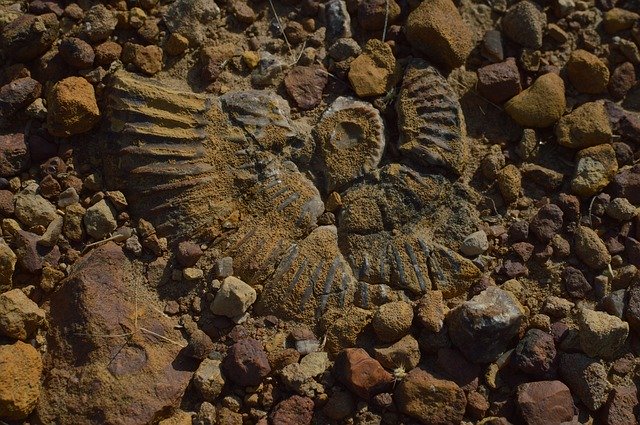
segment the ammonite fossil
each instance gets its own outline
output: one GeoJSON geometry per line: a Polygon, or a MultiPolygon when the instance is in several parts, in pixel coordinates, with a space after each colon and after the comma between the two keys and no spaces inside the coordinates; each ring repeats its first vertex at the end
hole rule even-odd
{"type": "Polygon", "coordinates": [[[446,247],[433,230],[459,209],[444,195],[455,184],[429,167],[442,164],[459,172],[466,152],[459,106],[445,79],[422,61],[410,64],[397,102],[402,152],[414,168],[385,159],[385,129],[382,117],[370,104],[346,97],[336,99],[320,118],[313,131],[290,118],[288,103],[274,92],[254,90],[232,92],[218,97],[177,90],[119,70],[111,78],[107,105],[105,171],[108,185],[125,191],[134,215],[151,221],[172,242],[205,234],[216,234],[215,248],[234,259],[234,272],[247,283],[263,287],[255,308],[260,312],[317,324],[329,308],[338,311],[352,304],[367,308],[388,300],[414,298],[429,289],[440,289],[448,298],[464,293],[480,273],[473,263],[446,247]],[[342,194],[343,204],[334,224],[318,225],[319,217],[325,213],[324,199],[332,190],[342,194]]]}

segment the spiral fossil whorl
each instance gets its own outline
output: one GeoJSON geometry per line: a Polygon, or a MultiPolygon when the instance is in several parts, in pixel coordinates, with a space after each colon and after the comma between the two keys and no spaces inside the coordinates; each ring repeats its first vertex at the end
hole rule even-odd
{"type": "MultiPolygon", "coordinates": [[[[109,185],[124,191],[135,217],[145,218],[172,241],[197,236],[199,230],[218,226],[220,236],[214,241],[217,249],[234,259],[234,273],[250,284],[264,286],[255,308],[259,312],[318,324],[328,310],[340,311],[352,303],[367,308],[385,301],[417,296],[430,289],[441,289],[448,296],[458,296],[468,288],[479,273],[473,264],[434,240],[433,225],[452,212],[444,193],[451,190],[451,182],[439,174],[425,174],[400,164],[381,165],[385,148],[385,128],[380,113],[368,103],[340,97],[326,110],[313,133],[289,117],[288,103],[275,93],[253,90],[229,93],[217,98],[176,90],[124,72],[114,74],[108,93],[105,170],[109,185]],[[318,185],[325,195],[334,190],[342,193],[343,206],[335,225],[318,226],[318,219],[326,209],[318,185]],[[315,166],[308,156],[315,149],[320,161],[320,178],[314,181],[309,173],[315,166]],[[237,218],[231,228],[220,227],[232,216],[237,218]],[[308,155],[298,163],[301,169],[291,161],[308,155]]],[[[454,98],[439,102],[451,89],[435,70],[416,63],[409,70],[397,104],[402,138],[401,152],[419,161],[439,157],[445,166],[461,163],[464,147],[464,133],[459,127],[459,106],[454,98]],[[423,130],[431,122],[435,129],[423,130]]]]}

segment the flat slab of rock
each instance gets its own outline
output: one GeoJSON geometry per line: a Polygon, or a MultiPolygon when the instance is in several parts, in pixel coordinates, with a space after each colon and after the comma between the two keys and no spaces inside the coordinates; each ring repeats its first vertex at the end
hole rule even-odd
{"type": "Polygon", "coordinates": [[[50,332],[48,338],[49,355],[47,359],[45,383],[36,411],[37,416],[42,423],[103,423],[136,424],[151,422],[170,408],[176,407],[186,388],[196,365],[181,354],[182,347],[176,344],[186,345],[171,320],[155,312],[149,305],[152,301],[152,294],[146,291],[141,272],[126,258],[121,248],[111,242],[94,250],[78,262],[70,275],[51,299],[50,332]]]}

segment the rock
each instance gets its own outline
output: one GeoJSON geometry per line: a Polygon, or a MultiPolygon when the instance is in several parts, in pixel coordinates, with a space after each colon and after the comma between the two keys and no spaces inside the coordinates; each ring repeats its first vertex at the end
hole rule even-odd
{"type": "Polygon", "coordinates": [[[504,50],[502,44],[502,39],[500,31],[496,30],[488,30],[484,35],[481,46],[481,53],[483,57],[494,63],[504,61],[504,50]]]}
{"type": "Polygon", "coordinates": [[[58,216],[54,205],[41,196],[36,194],[34,190],[28,188],[15,195],[15,215],[18,220],[28,228],[35,226],[41,226],[46,227],[58,216]]]}
{"type": "Polygon", "coordinates": [[[629,62],[626,62],[616,67],[611,75],[609,83],[609,92],[614,101],[620,100],[624,98],[631,89],[635,86],[637,82],[635,68],[633,64],[629,62]]]}
{"type": "Polygon", "coordinates": [[[60,137],[65,137],[89,131],[100,120],[100,112],[97,105],[93,86],[83,78],[79,77],[68,77],[56,83],[47,99],[48,109],[47,120],[48,130],[52,135],[60,137]]]}
{"type": "Polygon", "coordinates": [[[84,227],[83,223],[86,210],[77,202],[66,207],[63,226],[63,233],[67,239],[74,241],[79,241],[83,239],[84,235],[84,227]]]}
{"type": "Polygon", "coordinates": [[[398,340],[408,333],[410,327],[413,320],[413,309],[409,303],[402,301],[397,301],[381,305],[373,316],[372,325],[378,339],[384,342],[393,342],[398,340]]]}
{"type": "Polygon", "coordinates": [[[326,336],[325,350],[333,356],[337,356],[344,348],[356,346],[358,338],[365,328],[370,324],[372,315],[370,311],[356,307],[352,307],[347,309],[344,313],[329,326],[326,336]]]}
{"type": "Polygon", "coordinates": [[[477,70],[478,78],[478,83],[477,88],[481,95],[493,103],[500,104],[510,99],[522,91],[520,75],[516,62],[514,58],[508,58],[506,61],[485,66],[477,70]]]}
{"type": "Polygon", "coordinates": [[[118,43],[111,41],[106,41],[96,46],[95,47],[94,52],[96,65],[108,66],[113,62],[119,59],[122,53],[122,47],[118,43]]]}
{"type": "Polygon", "coordinates": [[[419,348],[418,341],[410,335],[407,335],[397,342],[387,347],[375,348],[375,359],[379,361],[381,365],[387,369],[392,370],[398,367],[402,367],[409,371],[418,365],[421,356],[419,348]]]}
{"type": "Polygon", "coordinates": [[[472,31],[462,19],[454,3],[450,0],[430,0],[421,2],[408,16],[405,28],[407,39],[413,47],[426,55],[435,62],[445,65],[450,68],[456,68],[463,65],[474,46],[472,31]]]}
{"type": "Polygon", "coordinates": [[[361,48],[357,41],[352,38],[340,38],[334,42],[331,46],[328,51],[329,56],[338,62],[351,58],[358,56],[361,52],[361,48]]]}
{"type": "Polygon", "coordinates": [[[628,299],[627,306],[625,314],[625,318],[632,330],[639,331],[640,329],[640,285],[635,284],[628,290],[628,299]]]}
{"type": "Polygon", "coordinates": [[[178,33],[183,35],[189,39],[190,44],[197,46],[201,45],[207,38],[207,25],[209,24],[220,15],[220,10],[215,2],[207,0],[178,0],[171,3],[163,14],[163,19],[171,33],[178,33]]]}
{"type": "Polygon", "coordinates": [[[513,294],[496,287],[490,287],[467,301],[451,312],[447,319],[451,340],[469,360],[475,363],[488,363],[493,361],[508,348],[512,340],[517,334],[524,316],[524,309],[513,294]]]}
{"type": "Polygon", "coordinates": [[[250,386],[258,386],[267,375],[272,371],[265,352],[261,342],[251,338],[245,338],[232,345],[229,349],[222,363],[222,370],[226,378],[236,384],[243,387],[250,386]]]}
{"type": "Polygon", "coordinates": [[[12,177],[17,175],[24,171],[29,167],[30,161],[30,157],[28,147],[26,143],[24,134],[20,133],[16,133],[12,134],[8,134],[0,135],[0,177],[12,177]]]}
{"type": "Polygon", "coordinates": [[[56,266],[60,258],[60,251],[58,247],[49,248],[38,244],[40,237],[33,233],[20,230],[13,235],[15,247],[15,252],[17,256],[20,267],[25,271],[32,274],[39,274],[47,262],[48,263],[56,266]]]}
{"type": "Polygon", "coordinates": [[[570,389],[572,394],[578,397],[587,408],[592,411],[598,410],[606,401],[612,387],[607,378],[607,373],[605,368],[602,364],[591,358],[581,353],[574,353],[561,355],[559,371],[563,381],[570,389]]]}
{"type": "Polygon", "coordinates": [[[289,95],[300,109],[306,110],[311,109],[319,105],[322,99],[323,92],[328,80],[328,75],[326,70],[320,65],[314,65],[310,66],[295,66],[288,72],[284,79],[285,88],[289,95]]]}
{"type": "Polygon", "coordinates": [[[386,44],[376,39],[372,39],[367,42],[362,53],[352,61],[349,69],[348,78],[354,90],[359,97],[367,97],[384,95],[394,86],[397,80],[396,62],[390,47],[386,44]]]}
{"type": "Polygon", "coordinates": [[[221,361],[205,358],[200,364],[193,377],[193,383],[195,387],[199,392],[203,398],[205,400],[213,403],[218,397],[220,395],[225,384],[225,379],[221,369],[221,361]]]}
{"type": "Polygon", "coordinates": [[[105,200],[102,200],[87,209],[83,219],[86,231],[90,236],[97,240],[100,240],[106,237],[117,228],[117,222],[115,218],[116,212],[105,200]]]}
{"type": "Polygon", "coordinates": [[[192,425],[217,425],[217,416],[216,407],[212,404],[206,401],[200,404],[199,410],[196,416],[192,418],[192,425]]]}
{"type": "Polygon", "coordinates": [[[550,375],[557,365],[556,360],[557,353],[553,337],[548,333],[538,329],[530,329],[520,341],[515,350],[513,357],[514,364],[523,372],[531,375],[543,377],[550,375]]]}
{"type": "Polygon", "coordinates": [[[610,315],[604,312],[582,309],[578,319],[580,341],[580,345],[583,351],[591,357],[614,358],[617,352],[625,342],[629,332],[629,327],[628,323],[615,316],[610,315]]]}
{"type": "Polygon", "coordinates": [[[314,405],[313,400],[307,397],[302,397],[297,395],[293,395],[277,404],[270,417],[273,424],[290,425],[310,425],[313,417],[314,405]]]}
{"type": "Polygon", "coordinates": [[[574,149],[581,149],[606,143],[610,143],[612,138],[612,130],[608,114],[602,102],[588,102],[578,107],[569,114],[562,117],[556,126],[555,133],[559,144],[574,149]]]}
{"type": "Polygon", "coordinates": [[[489,248],[489,244],[486,233],[482,229],[467,236],[463,241],[460,247],[462,253],[467,256],[474,257],[483,253],[489,248]]]}
{"type": "Polygon", "coordinates": [[[574,243],[575,252],[579,259],[593,269],[600,270],[606,267],[611,261],[611,257],[604,243],[594,230],[584,226],[578,226],[575,233],[574,243]]]}
{"type": "Polygon", "coordinates": [[[595,195],[607,186],[618,170],[618,166],[615,152],[613,148],[610,144],[604,144],[580,150],[576,156],[576,165],[573,178],[571,182],[571,190],[576,194],[583,197],[589,197],[595,195]]]}
{"type": "Polygon", "coordinates": [[[419,322],[426,330],[433,332],[439,332],[443,327],[445,315],[448,310],[444,302],[442,292],[438,290],[431,290],[426,292],[422,298],[418,302],[416,309],[416,315],[419,322]]]}
{"type": "Polygon", "coordinates": [[[162,70],[163,62],[163,52],[161,48],[154,45],[142,46],[136,45],[134,52],[133,63],[137,68],[138,70],[147,75],[154,75],[162,70]]]}
{"type": "Polygon", "coordinates": [[[615,175],[612,185],[613,193],[617,196],[626,198],[633,204],[640,204],[640,165],[635,165],[629,169],[625,169],[615,175]]]}
{"type": "Polygon", "coordinates": [[[29,77],[25,77],[16,79],[0,87],[0,123],[6,123],[7,119],[14,115],[15,113],[24,109],[40,97],[42,89],[41,83],[29,77]]]}
{"type": "Polygon", "coordinates": [[[19,289],[14,289],[7,292],[0,294],[0,334],[16,339],[25,340],[34,333],[39,326],[44,322],[45,316],[44,310],[40,309],[36,303],[31,300],[19,289]]]}
{"type": "Polygon", "coordinates": [[[0,345],[0,419],[9,420],[19,420],[26,419],[35,407],[40,393],[40,382],[43,370],[43,365],[40,353],[29,344],[18,341],[10,345],[0,345]]]}
{"type": "Polygon", "coordinates": [[[625,30],[630,29],[640,17],[640,14],[621,8],[613,8],[603,14],[603,28],[607,33],[612,34],[625,30]]]}
{"type": "Polygon", "coordinates": [[[514,97],[505,104],[505,111],[520,125],[524,127],[547,127],[555,123],[564,113],[566,105],[564,82],[556,73],[549,73],[543,75],[534,81],[530,87],[514,97]]]}
{"type": "Polygon", "coordinates": [[[164,50],[168,55],[173,56],[177,56],[182,54],[186,51],[189,46],[189,40],[184,36],[180,34],[176,33],[172,33],[167,40],[164,46],[164,50]]]}
{"type": "Polygon", "coordinates": [[[571,54],[566,66],[568,78],[573,86],[581,93],[596,94],[604,92],[607,88],[609,81],[610,74],[606,64],[593,54],[584,50],[574,50],[571,54]]]}
{"type": "Polygon", "coordinates": [[[344,419],[353,414],[356,406],[353,396],[347,391],[335,391],[329,398],[327,403],[322,411],[328,418],[338,421],[344,419]]]}
{"type": "Polygon", "coordinates": [[[605,405],[602,410],[602,421],[603,425],[631,424],[637,422],[636,417],[636,412],[638,404],[638,397],[636,385],[630,385],[628,386],[619,386],[613,389],[605,405]]]}
{"type": "Polygon", "coordinates": [[[304,386],[318,376],[324,373],[329,365],[328,353],[318,351],[307,354],[301,359],[300,363],[294,362],[283,367],[279,374],[282,381],[286,387],[293,391],[304,393],[304,386]]]}
{"type": "Polygon", "coordinates": [[[223,282],[211,306],[211,311],[216,314],[232,318],[243,315],[248,309],[257,300],[257,294],[254,288],[237,278],[229,276],[223,282]]]}
{"type": "Polygon", "coordinates": [[[77,69],[84,69],[89,68],[92,66],[95,59],[95,53],[91,46],[83,40],[75,37],[69,37],[62,41],[59,46],[59,54],[68,65],[77,69]]]}
{"type": "Polygon", "coordinates": [[[397,20],[401,12],[401,8],[395,0],[390,0],[388,3],[384,0],[365,0],[359,3],[357,13],[358,21],[362,29],[369,31],[382,30],[385,25],[389,25],[397,20]]]}
{"type": "Polygon", "coordinates": [[[515,42],[527,48],[534,49],[539,49],[542,45],[543,35],[547,24],[546,19],[546,15],[534,3],[525,0],[519,2],[508,9],[502,19],[502,29],[506,36],[515,42]]]}
{"type": "Polygon", "coordinates": [[[187,354],[191,357],[195,359],[202,360],[208,357],[213,350],[214,349],[214,345],[210,337],[200,329],[196,329],[189,332],[189,343],[187,347],[187,354]]]}
{"type": "Polygon", "coordinates": [[[606,207],[606,214],[610,217],[616,220],[621,221],[629,221],[638,214],[637,208],[633,205],[625,198],[614,198],[606,207]]]}
{"type": "Polygon", "coordinates": [[[413,369],[398,385],[394,394],[396,402],[400,411],[424,424],[451,424],[460,423],[463,418],[467,402],[464,391],[453,382],[437,378],[422,369],[413,369]]]}
{"type": "Polygon", "coordinates": [[[360,348],[348,348],[340,353],[336,360],[333,371],[336,378],[356,394],[364,399],[368,399],[372,396],[388,389],[393,381],[393,376],[382,367],[378,361],[370,357],[364,349],[360,348]]]}
{"type": "Polygon", "coordinates": [[[554,170],[536,164],[526,163],[521,166],[520,170],[523,175],[524,181],[530,181],[543,188],[550,191],[559,189],[563,182],[564,174],[554,170]]]}
{"type": "Polygon", "coordinates": [[[498,187],[506,203],[509,204],[517,200],[520,194],[522,182],[522,177],[520,172],[516,166],[512,164],[510,164],[498,171],[496,178],[498,183],[498,187]]]}
{"type": "Polygon", "coordinates": [[[178,248],[176,254],[176,258],[180,265],[184,267],[191,267],[195,266],[197,262],[203,254],[203,252],[199,245],[193,242],[189,241],[183,241],[178,244],[178,248]]]}
{"type": "Polygon", "coordinates": [[[233,257],[224,257],[216,260],[214,267],[214,274],[217,279],[223,279],[234,274],[233,271],[233,257]]]}
{"type": "Polygon", "coordinates": [[[136,424],[152,422],[166,412],[178,406],[193,374],[193,362],[181,353],[183,342],[180,332],[175,330],[176,322],[161,314],[156,314],[151,306],[158,303],[155,293],[142,284],[145,279],[143,272],[133,265],[115,243],[109,242],[92,250],[75,264],[72,272],[57,291],[52,293],[47,341],[48,353],[44,387],[36,411],[37,421],[44,423],[89,423],[100,411],[100,421],[106,423],[136,424]],[[85,376],[100,377],[100,386],[93,380],[69,380],[69,376],[85,376]],[[146,313],[142,314],[140,300],[145,300],[146,313]],[[124,334],[132,334],[121,338],[104,336],[124,334]],[[134,343],[126,344],[127,338],[134,343]],[[130,400],[137,400],[133,406],[130,400]]]}
{"type": "Polygon", "coordinates": [[[555,380],[553,381],[547,381],[531,382],[522,384],[517,387],[517,397],[516,401],[518,410],[526,425],[541,425],[567,423],[573,419],[574,415],[574,405],[570,390],[565,384],[560,381],[555,380]]]}
{"type": "Polygon", "coordinates": [[[108,9],[103,4],[99,3],[90,8],[86,13],[83,21],[84,33],[91,42],[101,42],[109,38],[118,23],[118,20],[114,13],[108,9]]]}
{"type": "Polygon", "coordinates": [[[536,238],[542,242],[547,243],[562,229],[564,212],[555,204],[547,204],[540,208],[532,220],[529,227],[530,231],[536,238]]]}
{"type": "Polygon", "coordinates": [[[581,299],[585,298],[592,288],[582,272],[579,270],[570,266],[566,266],[563,272],[563,278],[564,288],[569,295],[575,298],[581,299]]]}
{"type": "Polygon", "coordinates": [[[469,362],[458,350],[449,348],[439,348],[437,351],[436,367],[447,377],[459,386],[466,391],[473,391],[477,389],[482,372],[482,368],[478,365],[469,362]]]}
{"type": "Polygon", "coordinates": [[[4,25],[0,34],[0,45],[6,53],[10,55],[13,60],[17,62],[27,62],[37,58],[46,52],[52,45],[58,36],[59,24],[57,16],[52,13],[36,16],[29,14],[22,14],[14,20],[6,25],[4,25]]]}
{"type": "Polygon", "coordinates": [[[4,290],[5,287],[11,288],[12,284],[12,278],[15,268],[17,261],[17,257],[11,249],[4,241],[0,241],[0,290],[4,290]]]}

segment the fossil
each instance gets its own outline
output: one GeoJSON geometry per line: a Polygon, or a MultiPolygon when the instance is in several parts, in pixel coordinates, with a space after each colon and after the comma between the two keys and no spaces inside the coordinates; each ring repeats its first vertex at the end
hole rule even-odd
{"type": "MultiPolygon", "coordinates": [[[[104,144],[104,171],[108,186],[124,191],[134,216],[150,220],[172,243],[187,238],[211,237],[216,250],[234,259],[234,273],[251,285],[263,286],[255,307],[258,312],[319,324],[328,311],[339,311],[352,304],[368,308],[389,300],[413,298],[430,289],[440,288],[447,297],[460,295],[479,277],[479,270],[469,261],[445,246],[432,228],[447,229],[448,216],[460,208],[445,195],[455,184],[423,165],[418,169],[385,160],[385,128],[381,116],[370,104],[349,98],[337,98],[320,118],[313,132],[303,122],[292,120],[287,102],[275,93],[259,90],[232,92],[219,97],[178,90],[120,70],[113,75],[108,86],[104,144]],[[333,190],[340,191],[344,203],[335,225],[318,225],[318,219],[325,211],[323,197],[333,190]]],[[[459,121],[459,107],[453,97],[441,105],[434,100],[451,94],[445,81],[434,70],[415,65],[408,71],[399,100],[400,129],[403,136],[402,153],[410,158],[416,155],[430,165],[437,156],[450,166],[458,166],[464,137],[459,121]],[[409,99],[426,86],[434,93],[421,95],[423,100],[409,99]],[[411,110],[420,122],[415,128],[409,126],[411,110]],[[426,130],[429,119],[442,134],[426,130]]]]}

